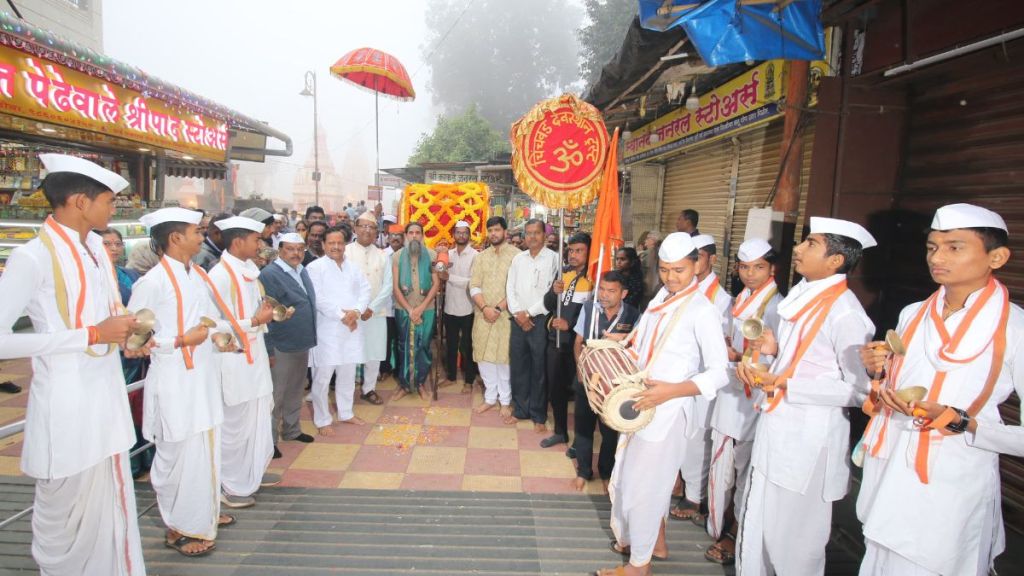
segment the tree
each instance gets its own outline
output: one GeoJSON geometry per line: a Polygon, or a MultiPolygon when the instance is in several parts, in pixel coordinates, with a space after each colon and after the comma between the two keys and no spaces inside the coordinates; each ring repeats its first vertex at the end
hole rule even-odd
{"type": "Polygon", "coordinates": [[[427,40],[422,47],[425,62],[431,69],[430,87],[434,103],[447,112],[464,110],[471,104],[476,104],[481,115],[495,128],[506,134],[511,124],[542,99],[559,94],[578,80],[578,44],[574,32],[582,22],[582,12],[574,3],[548,0],[516,0],[429,0],[426,11],[427,40]]]}
{"type": "Polygon", "coordinates": [[[490,161],[497,153],[509,151],[509,142],[507,137],[491,127],[479,113],[475,105],[470,105],[461,115],[450,117],[441,114],[432,133],[423,133],[414,151],[408,161],[408,165],[417,165],[428,162],[449,162],[490,161]]]}
{"type": "Polygon", "coordinates": [[[583,0],[589,23],[576,32],[580,43],[581,74],[587,87],[591,86],[598,80],[601,70],[616,54],[620,48],[629,24],[637,13],[638,5],[635,0],[583,0]]]}

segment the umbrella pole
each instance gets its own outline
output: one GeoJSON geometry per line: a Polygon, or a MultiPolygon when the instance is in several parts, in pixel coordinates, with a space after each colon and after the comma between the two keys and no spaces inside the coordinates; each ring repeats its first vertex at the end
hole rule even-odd
{"type": "Polygon", "coordinates": [[[375,90],[374,92],[375,96],[375,127],[376,149],[375,179],[374,182],[375,186],[380,186],[379,176],[380,171],[379,166],[379,91],[375,90]]]}
{"type": "MultiPolygon", "coordinates": [[[[561,271],[562,251],[564,232],[564,208],[559,208],[559,238],[558,247],[559,269],[561,271]]],[[[563,294],[559,294],[556,306],[556,318],[560,318],[561,316],[563,294]]],[[[560,340],[561,330],[556,330],[556,348],[560,348],[560,340]]]]}

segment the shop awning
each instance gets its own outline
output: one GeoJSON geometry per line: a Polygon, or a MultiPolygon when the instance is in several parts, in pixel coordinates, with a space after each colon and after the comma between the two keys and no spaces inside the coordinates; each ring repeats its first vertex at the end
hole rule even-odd
{"type": "Polygon", "coordinates": [[[199,161],[167,160],[165,167],[165,176],[174,177],[214,179],[224,179],[226,172],[225,164],[216,162],[199,161]]]}
{"type": "MultiPolygon", "coordinates": [[[[229,144],[233,157],[248,159],[258,158],[265,155],[288,156],[292,155],[292,141],[287,135],[255,119],[148,74],[136,67],[119,61],[68,40],[51,32],[34,26],[5,12],[0,12],[0,48],[19,52],[31,58],[46,61],[71,72],[68,74],[83,74],[111,85],[114,91],[120,88],[138,93],[143,100],[155,99],[165,108],[198,116],[225,124],[232,143],[238,140],[240,145],[229,144]],[[268,149],[243,145],[247,133],[274,138],[283,143],[284,148],[268,149]]],[[[76,87],[70,79],[65,84],[60,77],[38,66],[33,88],[47,82],[53,85],[72,85],[64,90],[73,94],[69,99],[74,102],[76,87]]],[[[10,100],[9,85],[15,83],[15,67],[0,62],[0,92],[10,100]]],[[[101,93],[97,91],[79,90],[77,94],[85,94],[78,101],[89,100],[93,111],[102,108],[94,103],[106,96],[115,97],[114,93],[101,93]]],[[[187,135],[191,138],[200,138],[204,136],[196,131],[187,135]]],[[[118,102],[126,110],[135,102],[118,102]]],[[[158,125],[158,129],[166,133],[166,125],[158,125]]],[[[73,112],[83,113],[82,107],[76,107],[73,112]]],[[[157,118],[156,122],[166,122],[166,118],[157,118]]],[[[182,122],[182,138],[186,128],[182,122]]],[[[197,125],[193,124],[188,127],[196,130],[197,125]]],[[[146,111],[144,101],[140,110],[146,111]]]]}

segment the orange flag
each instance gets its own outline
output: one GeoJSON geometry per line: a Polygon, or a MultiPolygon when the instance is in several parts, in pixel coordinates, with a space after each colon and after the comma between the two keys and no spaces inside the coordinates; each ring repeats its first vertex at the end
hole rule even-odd
{"type": "Polygon", "coordinates": [[[620,131],[617,127],[611,140],[603,175],[592,235],[588,276],[597,282],[598,261],[601,257],[601,248],[604,248],[603,260],[600,264],[601,275],[612,268],[616,249],[623,245],[619,198],[617,151],[620,131]]]}

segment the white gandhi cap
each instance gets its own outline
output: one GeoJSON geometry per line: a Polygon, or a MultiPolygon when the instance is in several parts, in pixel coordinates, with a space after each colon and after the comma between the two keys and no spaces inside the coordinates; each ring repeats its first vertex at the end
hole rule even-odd
{"type": "Polygon", "coordinates": [[[741,244],[738,250],[738,255],[739,261],[746,263],[752,262],[762,257],[772,249],[770,243],[763,239],[759,238],[753,238],[745,241],[741,244]]]}
{"type": "Polygon", "coordinates": [[[291,233],[287,233],[280,237],[279,243],[284,243],[305,244],[305,242],[302,237],[302,236],[297,233],[293,232],[291,233]]]}
{"type": "Polygon", "coordinates": [[[967,228],[997,228],[1008,232],[1005,221],[998,213],[979,206],[963,203],[959,203],[940,207],[935,214],[931,226],[932,230],[945,231],[967,228]]]}
{"type": "Polygon", "coordinates": [[[262,233],[265,227],[263,223],[254,220],[250,218],[238,216],[235,216],[214,222],[214,225],[222,231],[232,229],[244,229],[259,233],[262,233]]]}
{"type": "Polygon", "coordinates": [[[464,220],[460,220],[455,224],[454,228],[457,229],[464,228],[469,229],[470,225],[465,221],[464,220]]]}
{"type": "Polygon", "coordinates": [[[874,247],[877,243],[873,236],[864,228],[860,225],[856,223],[839,219],[820,217],[811,217],[810,222],[810,232],[813,234],[833,234],[843,236],[857,241],[863,249],[874,247]]]}
{"type": "Polygon", "coordinates": [[[704,248],[708,246],[713,246],[715,243],[714,239],[711,235],[707,234],[701,234],[692,237],[693,243],[695,247],[699,249],[704,248]]]}
{"type": "Polygon", "coordinates": [[[685,258],[694,252],[697,248],[689,234],[682,232],[676,232],[670,234],[663,240],[658,253],[658,258],[664,262],[676,262],[685,258]]]}
{"type": "Polygon", "coordinates": [[[60,154],[40,154],[39,157],[49,174],[68,172],[80,174],[95,180],[116,194],[123,190],[129,185],[128,181],[118,174],[82,158],[60,154]]]}
{"type": "Polygon", "coordinates": [[[145,226],[150,229],[160,224],[172,222],[179,222],[189,224],[199,224],[203,216],[201,212],[186,209],[178,207],[171,207],[167,208],[163,208],[153,212],[145,214],[138,219],[145,226]]]}

